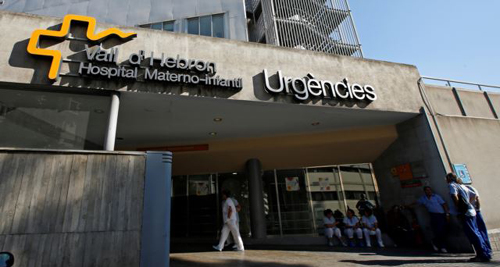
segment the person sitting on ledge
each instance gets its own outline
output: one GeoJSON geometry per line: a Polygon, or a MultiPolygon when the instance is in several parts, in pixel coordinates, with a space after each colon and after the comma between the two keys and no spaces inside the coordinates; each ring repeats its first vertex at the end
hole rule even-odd
{"type": "Polygon", "coordinates": [[[360,226],[358,217],[355,214],[354,210],[350,209],[348,209],[346,213],[347,215],[343,220],[345,229],[344,232],[348,238],[349,240],[349,244],[350,248],[355,246],[354,237],[354,233],[355,233],[358,240],[358,246],[363,246],[362,237],[363,239],[363,234],[361,229],[360,226]]]}
{"type": "Polygon", "coordinates": [[[365,209],[364,211],[364,215],[362,218],[362,224],[364,228],[363,230],[365,238],[366,245],[367,247],[371,247],[371,241],[370,236],[372,236],[376,235],[379,247],[383,248],[384,246],[382,239],[382,234],[379,228],[378,227],[378,222],[371,209],[365,209]]]}
{"type": "Polygon", "coordinates": [[[347,244],[342,239],[341,231],[338,226],[339,222],[333,217],[333,211],[330,209],[328,209],[324,211],[324,216],[325,216],[323,220],[324,222],[325,231],[325,235],[328,239],[328,244],[329,246],[333,246],[333,236],[335,235],[339,240],[343,246],[347,246],[347,244]]]}

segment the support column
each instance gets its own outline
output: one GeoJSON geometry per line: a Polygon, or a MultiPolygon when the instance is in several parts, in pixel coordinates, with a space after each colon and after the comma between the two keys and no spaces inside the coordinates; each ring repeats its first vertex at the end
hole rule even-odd
{"type": "Polygon", "coordinates": [[[249,188],[249,193],[251,228],[252,238],[258,239],[261,238],[266,238],[266,224],[265,211],[263,191],[262,172],[262,167],[261,162],[257,159],[249,159],[246,164],[246,175],[248,180],[249,188]]]}
{"type": "Polygon", "coordinates": [[[109,115],[107,132],[106,134],[104,146],[104,150],[109,151],[114,151],[115,146],[116,136],[118,117],[120,102],[120,97],[119,92],[114,91],[116,92],[112,92],[111,98],[111,105],[109,115]]]}

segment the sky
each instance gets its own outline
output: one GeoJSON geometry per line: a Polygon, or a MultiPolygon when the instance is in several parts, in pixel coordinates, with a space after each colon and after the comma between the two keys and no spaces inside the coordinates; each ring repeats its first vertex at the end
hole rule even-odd
{"type": "Polygon", "coordinates": [[[500,86],[500,0],[349,0],[365,58],[416,65],[422,76],[427,76],[500,86]]]}

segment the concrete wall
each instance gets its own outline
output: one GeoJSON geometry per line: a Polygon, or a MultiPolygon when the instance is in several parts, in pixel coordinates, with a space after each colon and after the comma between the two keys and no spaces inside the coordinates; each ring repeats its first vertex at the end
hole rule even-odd
{"type": "MultiPolygon", "coordinates": [[[[309,73],[313,73],[317,79],[338,82],[347,77],[350,82],[373,86],[378,96],[377,100],[372,103],[352,103],[317,99],[303,103],[307,105],[374,110],[384,110],[417,113],[422,104],[417,85],[419,74],[414,66],[325,54],[320,53],[217,38],[212,38],[134,28],[120,27],[124,32],[136,32],[138,37],[120,45],[119,62],[125,62],[130,54],[143,50],[148,54],[153,51],[158,55],[165,51],[166,56],[181,57],[217,62],[218,75],[225,78],[243,78],[243,89],[238,92],[215,88],[196,86],[181,86],[177,84],[153,83],[99,80],[95,78],[63,77],[53,85],[80,88],[99,88],[111,90],[121,90],[223,98],[242,100],[297,104],[292,96],[271,96],[264,89],[263,69],[267,68],[271,75],[282,69],[284,76],[304,77],[309,73]]],[[[0,16],[0,24],[9,26],[0,29],[0,39],[4,41],[0,55],[0,81],[8,82],[52,85],[47,80],[48,60],[27,54],[26,49],[28,40],[35,29],[45,29],[61,23],[60,19],[2,12],[0,16]]],[[[84,42],[72,41],[57,43],[50,47],[62,51],[63,56],[78,60],[84,60],[84,42]]],[[[75,70],[75,64],[63,63],[61,73],[75,70]]],[[[111,27],[110,25],[98,24],[98,31],[111,27]]],[[[109,47],[116,44],[116,40],[110,40],[103,45],[109,47]]]]}
{"type": "MultiPolygon", "coordinates": [[[[472,177],[472,185],[480,191],[483,212],[488,228],[493,229],[500,228],[500,215],[495,206],[500,199],[493,185],[498,177],[496,169],[500,162],[500,120],[495,119],[491,108],[487,101],[484,92],[467,90],[458,88],[457,92],[458,98],[451,95],[452,89],[448,87],[430,86],[426,84],[425,88],[433,109],[437,112],[436,119],[445,143],[439,142],[438,146],[445,147],[448,152],[452,164],[466,164],[472,177]],[[457,112],[459,98],[467,116],[462,116],[461,112],[457,112]]],[[[488,91],[488,95],[497,114],[500,110],[500,94],[488,91]]],[[[445,167],[450,171],[449,165],[445,167]]]]}
{"type": "Polygon", "coordinates": [[[99,21],[112,24],[129,26],[133,26],[165,21],[177,20],[175,27],[175,32],[186,32],[186,23],[183,19],[205,15],[225,13],[226,29],[227,38],[239,40],[247,40],[247,28],[245,7],[244,0],[166,0],[158,1],[148,0],[134,1],[112,0],[82,0],[78,1],[70,0],[22,0],[20,1],[3,1],[6,3],[0,6],[0,10],[4,10],[56,17],[62,17],[68,14],[74,14],[94,17],[99,21]]]}
{"type": "Polygon", "coordinates": [[[499,180],[498,166],[500,165],[500,120],[477,119],[462,117],[450,117],[440,116],[438,119],[452,163],[457,164],[466,164],[472,178],[472,185],[480,192],[481,198],[481,205],[488,228],[493,229],[500,228],[500,214],[496,205],[500,202],[500,196],[496,185],[499,180]]]}
{"type": "Polygon", "coordinates": [[[18,151],[4,150],[0,152],[0,194],[2,198],[0,205],[2,217],[0,221],[0,250],[13,252],[16,259],[16,266],[138,266],[140,258],[140,243],[142,222],[145,157],[142,153],[127,154],[123,153],[99,153],[18,151]]]}
{"type": "MultiPolygon", "coordinates": [[[[433,235],[428,212],[425,207],[418,205],[413,205],[423,194],[423,186],[431,186],[436,194],[438,194],[444,198],[448,205],[452,205],[452,201],[450,197],[447,185],[444,178],[446,173],[438,148],[435,143],[431,127],[425,113],[419,116],[397,125],[398,138],[380,157],[373,162],[374,171],[376,176],[380,194],[380,200],[384,210],[389,211],[393,205],[412,205],[417,217],[418,222],[424,233],[427,243],[430,244],[433,235]],[[391,168],[408,163],[412,164],[412,169],[414,176],[421,177],[421,185],[415,187],[403,188],[399,179],[393,176],[391,172],[391,168]],[[422,164],[424,172],[420,172],[413,164],[422,164]],[[426,175],[418,175],[422,173],[426,175]]],[[[452,217],[452,222],[449,226],[448,247],[449,251],[470,251],[470,247],[459,223],[456,217],[452,217]]]]}

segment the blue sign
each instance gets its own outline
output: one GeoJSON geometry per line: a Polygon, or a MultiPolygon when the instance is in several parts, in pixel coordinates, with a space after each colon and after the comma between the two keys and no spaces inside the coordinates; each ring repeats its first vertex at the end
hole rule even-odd
{"type": "Polygon", "coordinates": [[[458,178],[460,178],[464,184],[472,184],[472,182],[469,171],[468,170],[466,165],[464,164],[454,164],[453,167],[454,171],[458,178]]]}

